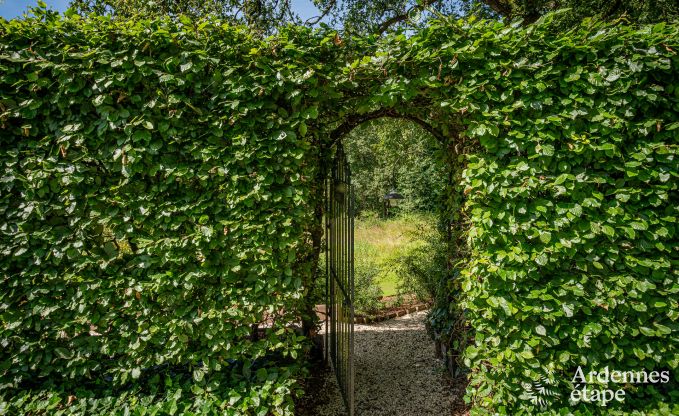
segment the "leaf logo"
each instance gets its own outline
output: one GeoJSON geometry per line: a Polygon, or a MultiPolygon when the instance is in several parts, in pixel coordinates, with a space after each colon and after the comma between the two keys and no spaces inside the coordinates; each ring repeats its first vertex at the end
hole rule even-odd
{"type": "Polygon", "coordinates": [[[559,394],[558,390],[556,387],[556,381],[551,372],[546,375],[541,376],[538,380],[531,383],[521,383],[524,389],[524,393],[521,398],[528,400],[534,405],[544,409],[550,402],[549,398],[558,396],[559,394]]]}

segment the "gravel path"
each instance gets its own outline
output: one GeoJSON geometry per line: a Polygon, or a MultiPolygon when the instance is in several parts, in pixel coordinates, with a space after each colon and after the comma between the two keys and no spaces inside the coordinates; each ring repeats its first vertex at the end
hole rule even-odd
{"type": "MultiPolygon", "coordinates": [[[[447,378],[443,361],[435,359],[433,344],[425,329],[423,321],[427,311],[423,311],[375,324],[363,325],[355,325],[356,409],[357,416],[432,416],[451,415],[460,416],[465,414],[464,410],[459,410],[464,387],[457,386],[447,378]]],[[[329,370],[322,381],[323,386],[314,393],[316,405],[307,413],[317,416],[342,416],[346,414],[334,374],[329,370]]]]}

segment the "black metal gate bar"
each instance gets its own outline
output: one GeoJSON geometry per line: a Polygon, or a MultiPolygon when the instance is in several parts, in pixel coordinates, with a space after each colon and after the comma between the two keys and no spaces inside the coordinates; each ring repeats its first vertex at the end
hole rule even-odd
{"type": "Polygon", "coordinates": [[[342,145],[337,144],[330,177],[326,181],[326,319],[326,350],[329,354],[349,416],[354,416],[354,367],[353,363],[354,347],[354,237],[353,233],[354,225],[353,213],[354,205],[350,171],[342,145]]]}

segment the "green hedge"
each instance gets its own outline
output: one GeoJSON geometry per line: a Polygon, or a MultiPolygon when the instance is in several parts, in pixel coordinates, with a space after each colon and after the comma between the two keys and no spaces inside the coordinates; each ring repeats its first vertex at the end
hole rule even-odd
{"type": "MultiPolygon", "coordinates": [[[[452,181],[444,214],[451,223],[451,257],[459,257],[462,276],[449,281],[447,318],[435,317],[442,329],[456,325],[459,314],[464,314],[475,339],[462,353],[471,374],[467,397],[474,414],[679,414],[679,271],[679,180],[679,24],[634,27],[589,21],[566,33],[557,31],[560,14],[552,14],[529,26],[491,22],[440,21],[409,37],[401,36],[383,41],[375,57],[357,62],[356,80],[371,79],[376,85],[365,100],[426,121],[440,133],[452,181]],[[590,371],[668,371],[669,381],[655,384],[593,383],[587,389],[624,389],[626,400],[602,405],[569,402],[578,365],[586,374],[590,371]],[[467,247],[458,245],[463,237],[467,247]]],[[[466,345],[466,339],[453,339],[453,345],[466,345]]]]}
{"type": "Polygon", "coordinates": [[[121,394],[120,403],[141,412],[155,396],[167,408],[177,390],[195,412],[228,408],[230,412],[290,414],[304,343],[295,327],[305,312],[304,289],[312,268],[305,239],[310,218],[309,193],[316,168],[307,125],[317,117],[317,78],[312,76],[319,60],[332,60],[332,41],[322,44],[306,30],[292,28],[270,44],[252,37],[245,29],[188,21],[118,22],[103,18],[60,17],[42,10],[35,19],[0,21],[0,222],[0,302],[0,409],[25,406],[23,393],[33,391],[27,401],[43,399],[66,409],[81,409],[79,402],[66,406],[71,395],[101,404],[121,394]],[[294,44],[313,45],[306,50],[294,44]]]}
{"type": "Polygon", "coordinates": [[[305,318],[317,244],[319,185],[328,142],[345,124],[382,110],[426,121],[434,129],[449,167],[450,193],[445,211],[455,243],[469,240],[454,256],[464,259],[462,278],[450,282],[453,313],[465,312],[476,337],[464,356],[472,374],[468,397],[476,414],[578,414],[679,413],[676,369],[679,363],[677,204],[679,101],[679,27],[662,24],[639,29],[588,22],[568,33],[556,33],[548,18],[526,28],[487,22],[438,22],[414,35],[350,40],[292,27],[267,40],[254,38],[242,29],[192,21],[116,22],[102,18],[57,17],[42,11],[36,20],[0,22],[0,210],[2,214],[0,276],[0,409],[7,413],[143,413],[154,405],[156,413],[290,414],[305,342],[292,327],[305,318]],[[577,366],[586,370],[670,370],[668,384],[625,386],[626,402],[599,406],[567,403],[577,366]],[[255,325],[274,324],[258,337],[255,325]]]}
{"type": "Polygon", "coordinates": [[[586,414],[627,414],[636,411],[679,413],[679,322],[678,226],[679,210],[679,26],[662,24],[638,29],[590,22],[567,34],[553,32],[547,21],[535,26],[511,29],[498,25],[457,26],[466,35],[450,34],[451,45],[438,54],[443,61],[456,63],[441,75],[455,80],[445,104],[457,111],[466,110],[463,137],[478,139],[484,151],[468,157],[463,183],[471,225],[467,236],[472,252],[461,283],[467,317],[475,332],[475,344],[465,350],[465,360],[472,372],[469,397],[477,407],[513,415],[579,412],[586,414]],[[587,371],[665,370],[671,373],[669,382],[652,385],[596,384],[588,388],[625,389],[625,403],[611,402],[605,408],[594,404],[568,403],[577,366],[587,371]]]}

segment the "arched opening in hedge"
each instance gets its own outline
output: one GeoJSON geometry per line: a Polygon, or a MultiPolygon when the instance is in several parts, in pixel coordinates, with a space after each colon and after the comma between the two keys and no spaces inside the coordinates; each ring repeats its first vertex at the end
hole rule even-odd
{"type": "MultiPolygon", "coordinates": [[[[316,146],[317,155],[316,164],[314,221],[310,222],[309,233],[311,237],[315,261],[318,261],[322,249],[323,223],[325,204],[322,193],[324,188],[323,184],[329,173],[329,168],[336,144],[341,142],[353,131],[374,121],[383,120],[398,120],[415,125],[423,134],[431,136],[436,143],[437,153],[435,157],[445,168],[446,194],[454,188],[459,188],[457,193],[461,195],[461,189],[454,178],[458,178],[463,167],[460,151],[463,147],[453,139],[447,139],[442,131],[431,124],[418,114],[415,115],[400,111],[396,108],[408,108],[408,102],[398,106],[378,109],[367,113],[355,113],[345,117],[341,123],[333,122],[329,126],[315,125],[321,137],[316,146]]],[[[460,210],[460,197],[449,199],[441,199],[439,207],[435,210],[435,214],[439,219],[440,228],[445,229],[444,233],[449,241],[453,241],[453,235],[461,234],[462,224],[453,224],[449,214],[451,210],[445,208],[451,203],[458,203],[452,210],[460,210]],[[460,230],[453,232],[452,228],[457,226],[460,230]]],[[[457,261],[452,258],[448,263],[451,267],[457,261]]],[[[455,252],[467,252],[456,248],[455,252]]],[[[368,101],[372,98],[368,96],[364,98],[368,101]]],[[[310,328],[311,322],[304,326],[310,328]]]]}
{"type": "MultiPolygon", "coordinates": [[[[431,132],[437,133],[431,126],[422,120],[414,121],[412,117],[402,117],[392,112],[390,116],[375,117],[375,112],[339,138],[335,143],[341,143],[347,156],[354,190],[354,214],[358,233],[355,237],[356,248],[369,250],[374,245],[366,246],[371,238],[370,234],[358,232],[361,225],[388,225],[390,219],[395,221],[392,225],[403,230],[385,235],[383,240],[373,236],[376,244],[385,248],[387,252],[373,253],[372,257],[384,259],[393,251],[398,253],[397,247],[407,251],[405,246],[395,244],[397,240],[407,245],[410,238],[416,238],[417,229],[423,233],[419,238],[432,231],[446,239],[450,225],[445,208],[446,198],[449,188],[454,185],[450,181],[452,167],[448,165],[447,147],[440,137],[436,138],[431,132]],[[422,221],[426,222],[412,230],[392,214],[412,214],[413,225],[422,221]],[[392,209],[387,208],[386,194],[395,192],[404,198],[392,209]],[[387,244],[387,239],[394,239],[393,245],[387,244]],[[375,222],[379,217],[381,221],[375,222]]],[[[397,270],[402,263],[394,261],[391,267],[397,270]]],[[[400,281],[393,272],[390,281],[400,281]]],[[[357,264],[361,263],[361,253],[357,255],[357,264]]],[[[389,296],[395,296],[394,290],[389,290],[389,296]]],[[[390,267],[386,264],[378,269],[390,267]]],[[[375,231],[383,228],[378,226],[375,231]]]]}
{"type": "MultiPolygon", "coordinates": [[[[318,189],[322,189],[329,170],[322,165],[333,159],[334,150],[340,143],[347,154],[353,185],[359,179],[353,164],[350,140],[358,140],[353,133],[360,129],[362,134],[367,134],[376,122],[383,121],[415,126],[414,130],[422,142],[430,142],[428,157],[438,161],[442,169],[436,171],[440,176],[436,189],[439,196],[430,215],[412,216],[402,219],[361,221],[360,215],[356,221],[356,235],[352,242],[355,248],[354,266],[356,294],[353,305],[356,313],[357,332],[353,347],[357,353],[353,357],[356,375],[354,389],[358,409],[373,408],[387,400],[393,411],[398,412],[397,404],[422,403],[419,389],[401,389],[416,378],[428,380],[433,391],[438,391],[438,378],[427,379],[426,374],[432,370],[427,364],[420,368],[423,356],[431,357],[432,366],[436,366],[431,344],[421,342],[423,337],[427,339],[423,316],[416,315],[421,325],[410,323],[391,332],[381,333],[378,328],[364,327],[360,323],[373,322],[375,312],[382,317],[389,316],[367,299],[375,293],[368,291],[367,285],[372,284],[377,293],[381,289],[374,279],[385,277],[384,268],[403,275],[394,278],[399,281],[407,276],[420,280],[408,282],[407,304],[405,309],[394,308],[388,311],[400,314],[405,311],[416,312],[411,306],[423,307],[417,300],[432,300],[438,314],[452,315],[451,302],[456,295],[453,286],[449,283],[460,270],[459,260],[467,251],[453,248],[453,227],[463,224],[451,224],[446,207],[450,200],[442,197],[460,185],[454,181],[454,171],[461,171],[461,161],[448,154],[458,143],[448,144],[443,134],[426,121],[416,116],[400,114],[397,108],[408,109],[409,103],[346,117],[346,121],[333,128],[328,145],[323,147],[324,154],[320,158],[318,189]],[[374,231],[388,230],[396,226],[398,233],[388,232],[377,239],[374,231]],[[385,365],[384,357],[394,357],[392,366],[385,365]],[[388,265],[383,266],[379,263],[391,255],[388,265]],[[416,239],[417,249],[408,243],[411,238],[416,239]],[[436,272],[431,276],[422,279],[423,272],[436,272]],[[427,270],[417,269],[423,262],[427,262],[427,270]],[[376,393],[384,390],[384,397],[371,397],[376,393]],[[395,244],[399,248],[393,251],[386,247],[395,244]],[[411,296],[417,288],[419,299],[411,296]],[[366,304],[376,308],[369,313],[366,304]],[[374,251],[374,247],[384,248],[384,251],[374,251]],[[400,233],[398,237],[386,244],[385,240],[396,237],[400,233]],[[373,228],[365,233],[365,226],[373,228]],[[404,368],[411,368],[410,372],[404,372],[404,368]]],[[[441,329],[445,324],[440,322],[430,328],[431,332],[451,350],[452,344],[449,334],[442,334],[441,329]]],[[[328,228],[327,215],[323,218],[325,201],[319,198],[320,205],[317,211],[317,229],[328,228]]],[[[450,407],[450,397],[432,394],[441,412],[450,407]]],[[[453,372],[461,369],[462,363],[457,358],[446,362],[453,372]]],[[[312,415],[318,405],[304,402],[303,408],[312,415]]],[[[453,354],[459,357],[467,340],[456,343],[458,348],[453,354]]],[[[314,381],[312,391],[322,397],[328,393],[315,390],[322,384],[314,381]]],[[[325,282],[316,279],[317,289],[325,289],[325,282]]],[[[456,339],[469,338],[469,333],[456,333],[456,339]]],[[[325,380],[330,391],[335,392],[334,382],[325,380]]],[[[464,328],[464,319],[460,313],[456,318],[464,328]]],[[[465,384],[460,378],[456,384],[463,390],[465,384]]],[[[366,147],[370,140],[361,139],[362,146],[366,147]]],[[[327,271],[318,273],[324,281],[327,271]]],[[[394,152],[409,152],[407,148],[399,149],[394,152]]],[[[409,194],[396,185],[398,192],[409,194]]],[[[341,361],[336,371],[343,371],[341,361]]],[[[390,303],[398,296],[391,296],[390,303]]],[[[406,292],[398,291],[399,297],[406,292]]],[[[456,407],[465,407],[459,402],[456,407]]]]}

